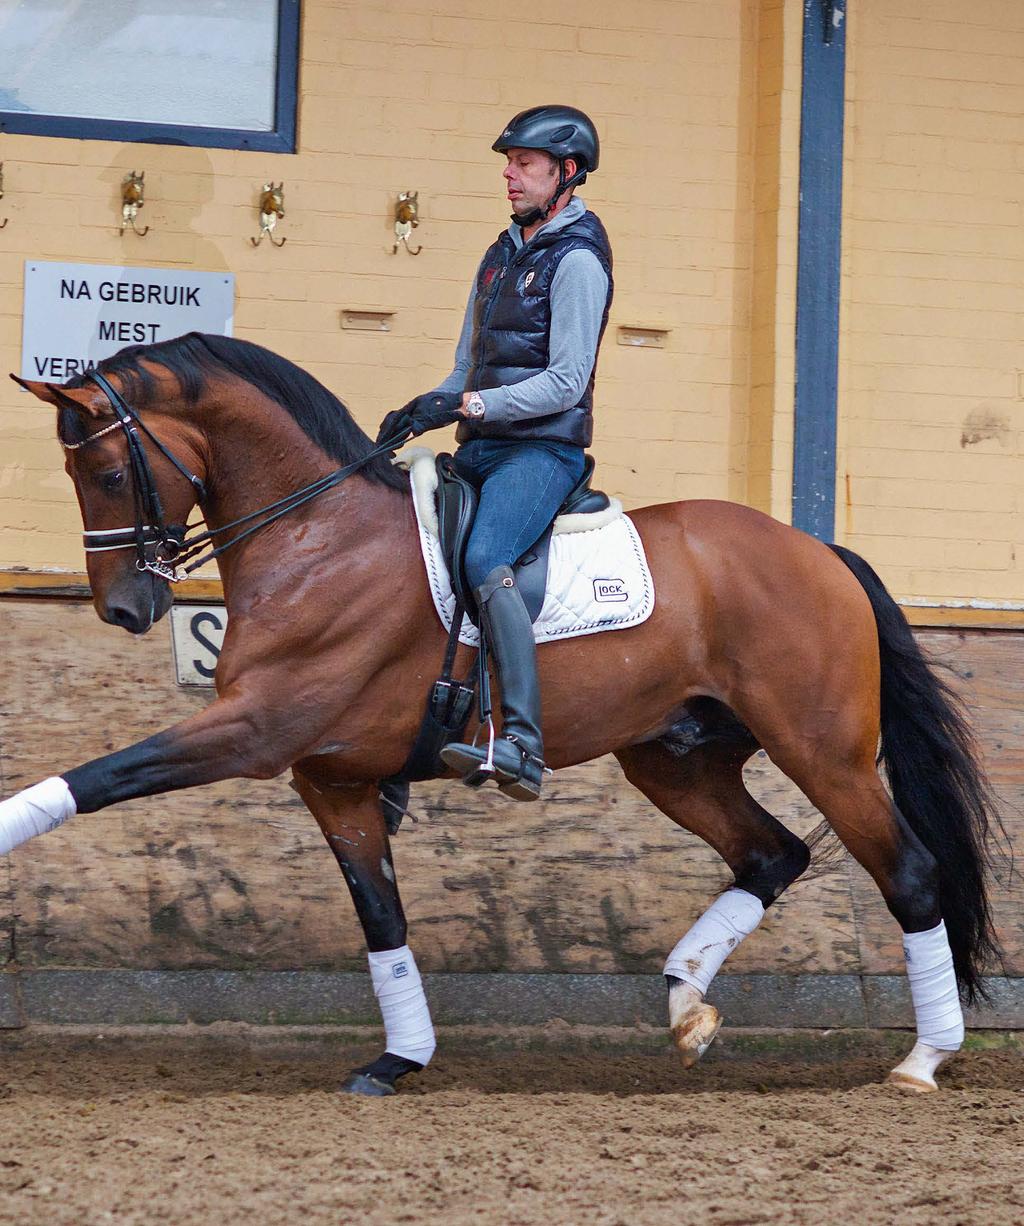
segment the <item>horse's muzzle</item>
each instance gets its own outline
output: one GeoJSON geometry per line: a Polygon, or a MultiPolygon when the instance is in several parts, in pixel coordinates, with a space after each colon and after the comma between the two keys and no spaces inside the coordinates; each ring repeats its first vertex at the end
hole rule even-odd
{"type": "Polygon", "coordinates": [[[95,601],[98,614],[104,622],[120,627],[135,635],[144,634],[167,613],[173,600],[169,584],[150,573],[134,572],[130,577],[111,585],[104,599],[95,601]]]}

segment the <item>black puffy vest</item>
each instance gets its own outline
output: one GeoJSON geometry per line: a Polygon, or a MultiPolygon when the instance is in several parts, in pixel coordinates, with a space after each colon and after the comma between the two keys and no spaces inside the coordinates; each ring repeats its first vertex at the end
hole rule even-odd
{"type": "MultiPolygon", "coordinates": [[[[568,252],[582,248],[590,250],[598,257],[608,277],[608,289],[597,347],[606,327],[613,291],[611,250],[606,231],[597,216],[588,210],[579,220],[549,233],[542,229],[518,251],[506,230],[486,252],[477,275],[471,366],[465,390],[479,390],[518,383],[548,368],[551,318],[550,287],[560,261],[568,252]]],[[[578,405],[546,416],[526,418],[520,422],[489,423],[485,421],[462,420],[457,431],[458,442],[480,437],[559,440],[585,447],[591,443],[594,369],[578,405]]]]}

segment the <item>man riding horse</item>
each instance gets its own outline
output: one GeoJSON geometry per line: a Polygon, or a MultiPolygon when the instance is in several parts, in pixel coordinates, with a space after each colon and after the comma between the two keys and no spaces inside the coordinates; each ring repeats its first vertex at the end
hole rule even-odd
{"type": "MultiPolygon", "coordinates": [[[[508,794],[528,799],[540,792],[543,756],[532,635],[509,565],[541,530],[575,480],[589,436],[593,364],[612,289],[605,231],[570,191],[597,162],[597,136],[580,113],[545,107],[516,118],[498,141],[517,221],[486,254],[478,276],[453,378],[385,422],[385,442],[374,448],[339,400],[306,371],[249,341],[197,334],[126,349],[64,384],[16,380],[57,412],[58,434],[82,512],[90,587],[103,620],[143,634],[170,609],[169,584],[215,558],[220,566],[229,625],[216,670],[217,699],[178,723],[0,799],[0,856],[73,818],[129,800],[239,777],[272,778],[288,769],[340,865],[363,929],[387,1040],[384,1054],[345,1079],[348,1092],[383,1096],[430,1061],[436,1039],[411,948],[381,801],[381,784],[400,770],[416,740],[419,714],[404,700],[434,667],[445,640],[425,580],[409,581],[423,561],[407,481],[384,457],[399,437],[461,418],[458,464],[482,486],[481,514],[470,549],[471,574],[499,665],[505,723],[496,758],[508,794]],[[185,527],[198,507],[204,523],[185,527]]],[[[638,508],[630,515],[659,588],[651,618],[625,631],[549,643],[539,659],[551,716],[546,753],[554,770],[614,753],[631,783],[673,821],[705,840],[727,863],[734,882],[682,936],[664,966],[673,1039],[687,1068],[706,1051],[722,1020],[704,994],[724,962],[809,864],[811,848],[749,794],[743,766],[759,749],[801,790],[872,877],[901,930],[917,1027],[916,1046],[889,1077],[915,1093],[936,1090],[935,1072],[960,1048],[965,1033],[960,1000],[981,997],[999,949],[988,892],[991,835],[1000,817],[969,723],[953,690],[935,674],[899,607],[866,561],[741,505],[703,500],[638,508]]],[[[482,754],[465,745],[451,751],[458,768],[477,767],[482,754]]]]}
{"type": "MultiPolygon", "coordinates": [[[[591,442],[595,364],[613,293],[611,248],[603,224],[573,193],[599,162],[599,140],[592,121],[580,111],[567,106],[540,106],[516,114],[491,147],[508,158],[503,173],[513,211],[511,223],[485,253],[472,285],[452,373],[436,388],[384,418],[377,441],[392,437],[406,426],[416,435],[458,420],[457,473],[479,489],[479,507],[466,552],[465,566],[500,679],[503,726],[493,750],[495,776],[502,792],[518,800],[536,800],[545,770],[535,646],[531,623],[511,567],[542,535],[584,472],[584,450],[591,442]]],[[[441,752],[446,763],[466,777],[476,773],[486,757],[485,748],[457,742],[441,752]]]]}

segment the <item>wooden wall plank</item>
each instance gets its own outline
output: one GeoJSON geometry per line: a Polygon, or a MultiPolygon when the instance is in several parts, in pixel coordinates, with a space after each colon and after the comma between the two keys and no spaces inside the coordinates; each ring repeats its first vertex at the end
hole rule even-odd
{"type": "MultiPolygon", "coordinates": [[[[22,966],[177,968],[363,968],[363,946],[342,879],[311,818],[283,779],[269,782],[239,781],[132,802],[80,819],[11,853],[0,881],[3,932],[22,966]]],[[[556,774],[538,806],[520,806],[449,783],[418,785],[412,794],[419,825],[407,822],[394,844],[414,946],[426,968],[437,971],[659,972],[666,952],[730,877],[713,851],[671,824],[626,783],[612,758],[556,774]]],[[[188,715],[206,698],[174,686],[167,623],[140,640],[101,625],[87,605],[41,600],[1,602],[0,781],[4,794],[142,737],[188,715]]],[[[902,971],[898,931],[866,875],[848,861],[836,872],[793,889],[728,964],[736,972],[879,973],[902,971]]],[[[957,683],[978,705],[979,729],[1004,800],[1007,828],[1018,849],[1024,847],[1021,801],[1024,782],[1023,634],[929,631],[921,639],[955,666],[957,683]]],[[[748,768],[752,791],[800,834],[819,820],[811,805],[759,754],[748,768]]],[[[1024,974],[1024,914],[1018,889],[996,894],[1012,974],[1024,974]]]]}

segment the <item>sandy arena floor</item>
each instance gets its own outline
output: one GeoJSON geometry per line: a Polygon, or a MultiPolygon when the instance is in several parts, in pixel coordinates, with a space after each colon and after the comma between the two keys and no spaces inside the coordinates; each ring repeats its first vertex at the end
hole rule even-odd
{"type": "Polygon", "coordinates": [[[946,1076],[942,1094],[913,1098],[877,1084],[909,1037],[855,1033],[767,1035],[728,1031],[697,1070],[683,1074],[658,1036],[562,1029],[514,1037],[495,1033],[447,1035],[434,1065],[394,1099],[354,1099],[331,1092],[343,1070],[377,1051],[342,1034],[207,1027],[98,1035],[67,1031],[0,1035],[0,1223],[34,1224],[155,1223],[367,1223],[635,1224],[860,1223],[977,1223],[992,1226],[1024,1222],[1024,1063],[1020,1044],[1008,1037],[978,1038],[946,1076]]]}

